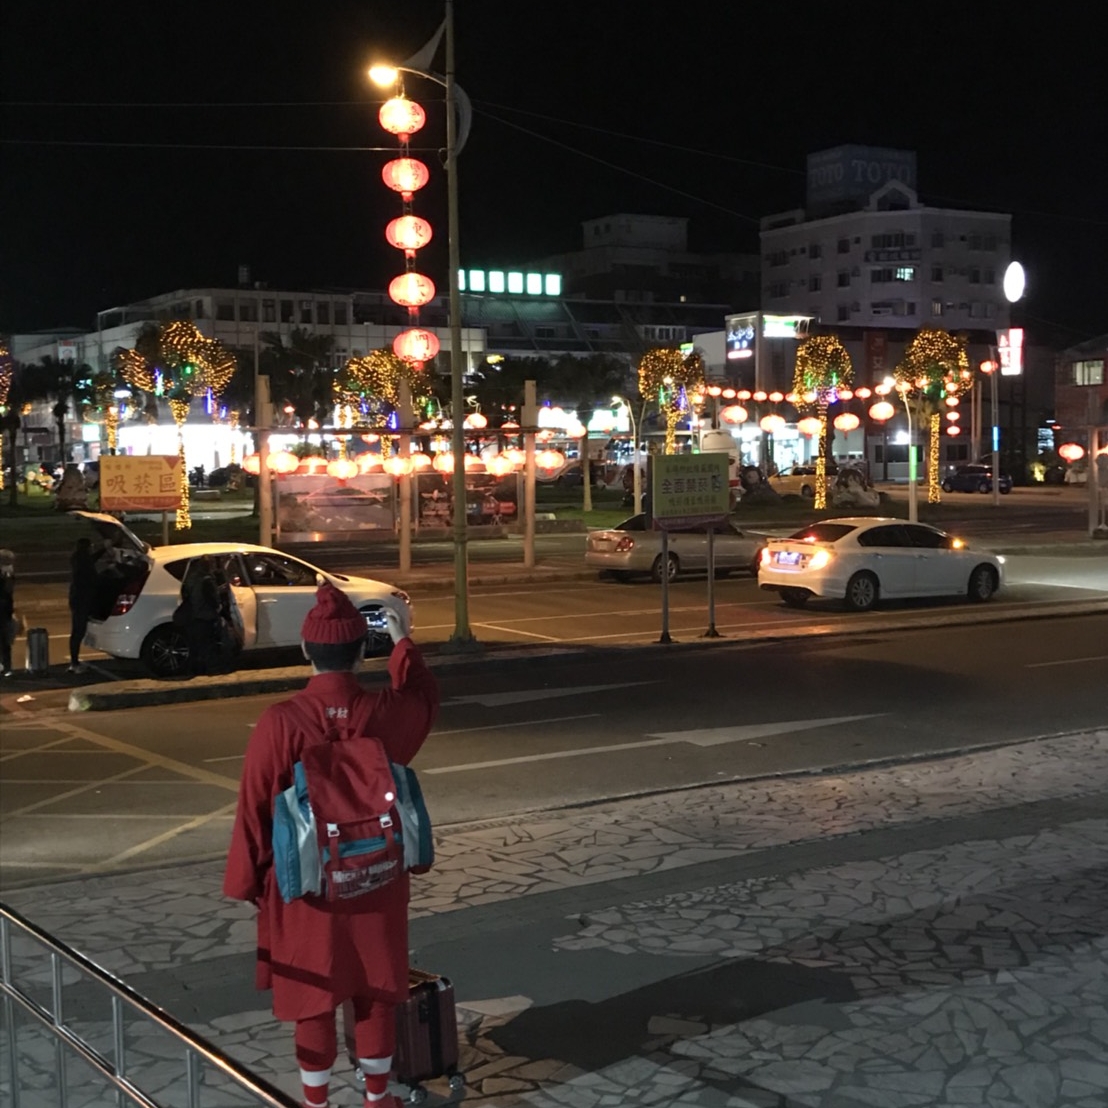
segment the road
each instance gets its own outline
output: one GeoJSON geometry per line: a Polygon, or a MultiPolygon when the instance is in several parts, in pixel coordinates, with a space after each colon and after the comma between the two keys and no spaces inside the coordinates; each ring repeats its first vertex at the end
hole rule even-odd
{"type": "MultiPolygon", "coordinates": [[[[1102,614],[885,631],[877,618],[848,636],[805,635],[788,641],[728,640],[700,648],[688,646],[596,651],[545,651],[437,665],[443,696],[443,712],[417,763],[439,826],[731,779],[890,760],[1103,725],[1108,617],[1102,614]]],[[[217,856],[225,849],[242,754],[252,723],[272,698],[256,697],[75,716],[57,712],[6,721],[4,729],[2,885],[30,883],[47,877],[217,856]]]]}

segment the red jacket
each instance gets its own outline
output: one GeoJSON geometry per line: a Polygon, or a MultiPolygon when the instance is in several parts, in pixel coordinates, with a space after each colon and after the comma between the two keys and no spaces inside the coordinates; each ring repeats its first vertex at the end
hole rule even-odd
{"type": "MultiPolygon", "coordinates": [[[[325,902],[311,896],[284,904],[272,868],[271,826],[274,798],[293,783],[293,767],[309,737],[287,707],[287,701],[271,705],[259,718],[247,746],[223,888],[228,897],[254,902],[258,905],[257,988],[273,990],[273,1012],[279,1020],[293,1020],[321,1014],[353,996],[371,996],[398,1001],[408,994],[408,874],[370,895],[357,913],[331,911],[325,902]]],[[[351,672],[315,675],[294,699],[318,718],[320,736],[327,728],[327,709],[345,708],[351,712],[368,697],[375,701],[365,732],[380,738],[393,762],[408,764],[424,743],[437,714],[439,696],[436,682],[413,642],[407,637],[394,647],[389,663],[391,687],[375,693],[363,690],[351,672]]]]}

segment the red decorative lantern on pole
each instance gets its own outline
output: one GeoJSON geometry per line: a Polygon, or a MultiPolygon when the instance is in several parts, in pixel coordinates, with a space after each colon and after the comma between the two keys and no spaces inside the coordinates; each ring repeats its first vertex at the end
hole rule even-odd
{"type": "Polygon", "coordinates": [[[407,158],[399,158],[388,161],[382,169],[382,179],[389,188],[401,194],[405,202],[409,202],[413,193],[424,187],[429,179],[429,171],[426,165],[417,159],[407,158]]]}
{"type": "Polygon", "coordinates": [[[434,332],[419,328],[414,328],[402,332],[396,336],[393,342],[393,350],[396,355],[405,361],[418,366],[435,357],[440,349],[440,341],[434,332]]]}
{"type": "Polygon", "coordinates": [[[390,298],[396,303],[409,308],[417,308],[429,303],[435,296],[435,287],[433,281],[425,275],[410,271],[393,278],[389,285],[388,290],[390,298]]]}
{"type": "Polygon", "coordinates": [[[406,142],[412,134],[422,129],[426,121],[426,113],[420,105],[402,96],[391,98],[384,103],[379,112],[379,122],[386,131],[397,136],[402,142],[406,142]]]}
{"type": "Polygon", "coordinates": [[[411,254],[429,244],[433,236],[432,227],[427,221],[412,215],[405,215],[392,220],[386,225],[385,236],[390,245],[411,254]]]}

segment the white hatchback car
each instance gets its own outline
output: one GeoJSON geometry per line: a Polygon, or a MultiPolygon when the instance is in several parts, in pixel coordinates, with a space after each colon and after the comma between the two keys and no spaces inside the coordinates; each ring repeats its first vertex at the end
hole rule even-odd
{"type": "Polygon", "coordinates": [[[243,621],[244,650],[297,646],[303,619],[315,602],[317,586],[325,579],[344,592],[365,616],[367,624],[367,654],[382,652],[391,647],[384,616],[386,607],[396,611],[404,628],[412,627],[410,597],[403,591],[381,581],[331,572],[271,548],[244,543],[210,542],[149,547],[112,515],[88,512],[75,512],[92,523],[103,537],[110,538],[117,553],[116,569],[109,574],[103,574],[85,640],[88,645],[116,657],[141,660],[156,676],[174,676],[188,670],[188,647],[184,636],[171,620],[180,599],[181,584],[191,561],[206,554],[213,557],[225,575],[243,621]]]}
{"type": "Polygon", "coordinates": [[[960,540],[932,526],[892,518],[852,517],[818,521],[785,539],[769,539],[762,555],[757,578],[761,589],[779,592],[786,605],[801,606],[812,597],[842,599],[852,611],[869,610],[881,599],[963,595],[978,603],[990,599],[1003,583],[1004,557],[970,549],[960,540]]]}

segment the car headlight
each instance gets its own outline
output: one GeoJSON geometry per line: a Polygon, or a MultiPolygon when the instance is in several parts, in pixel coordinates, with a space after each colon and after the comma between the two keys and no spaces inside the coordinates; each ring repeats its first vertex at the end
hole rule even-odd
{"type": "Polygon", "coordinates": [[[401,601],[407,606],[411,606],[411,600],[409,595],[403,591],[398,589],[390,590],[390,595],[395,598],[401,601]]]}

